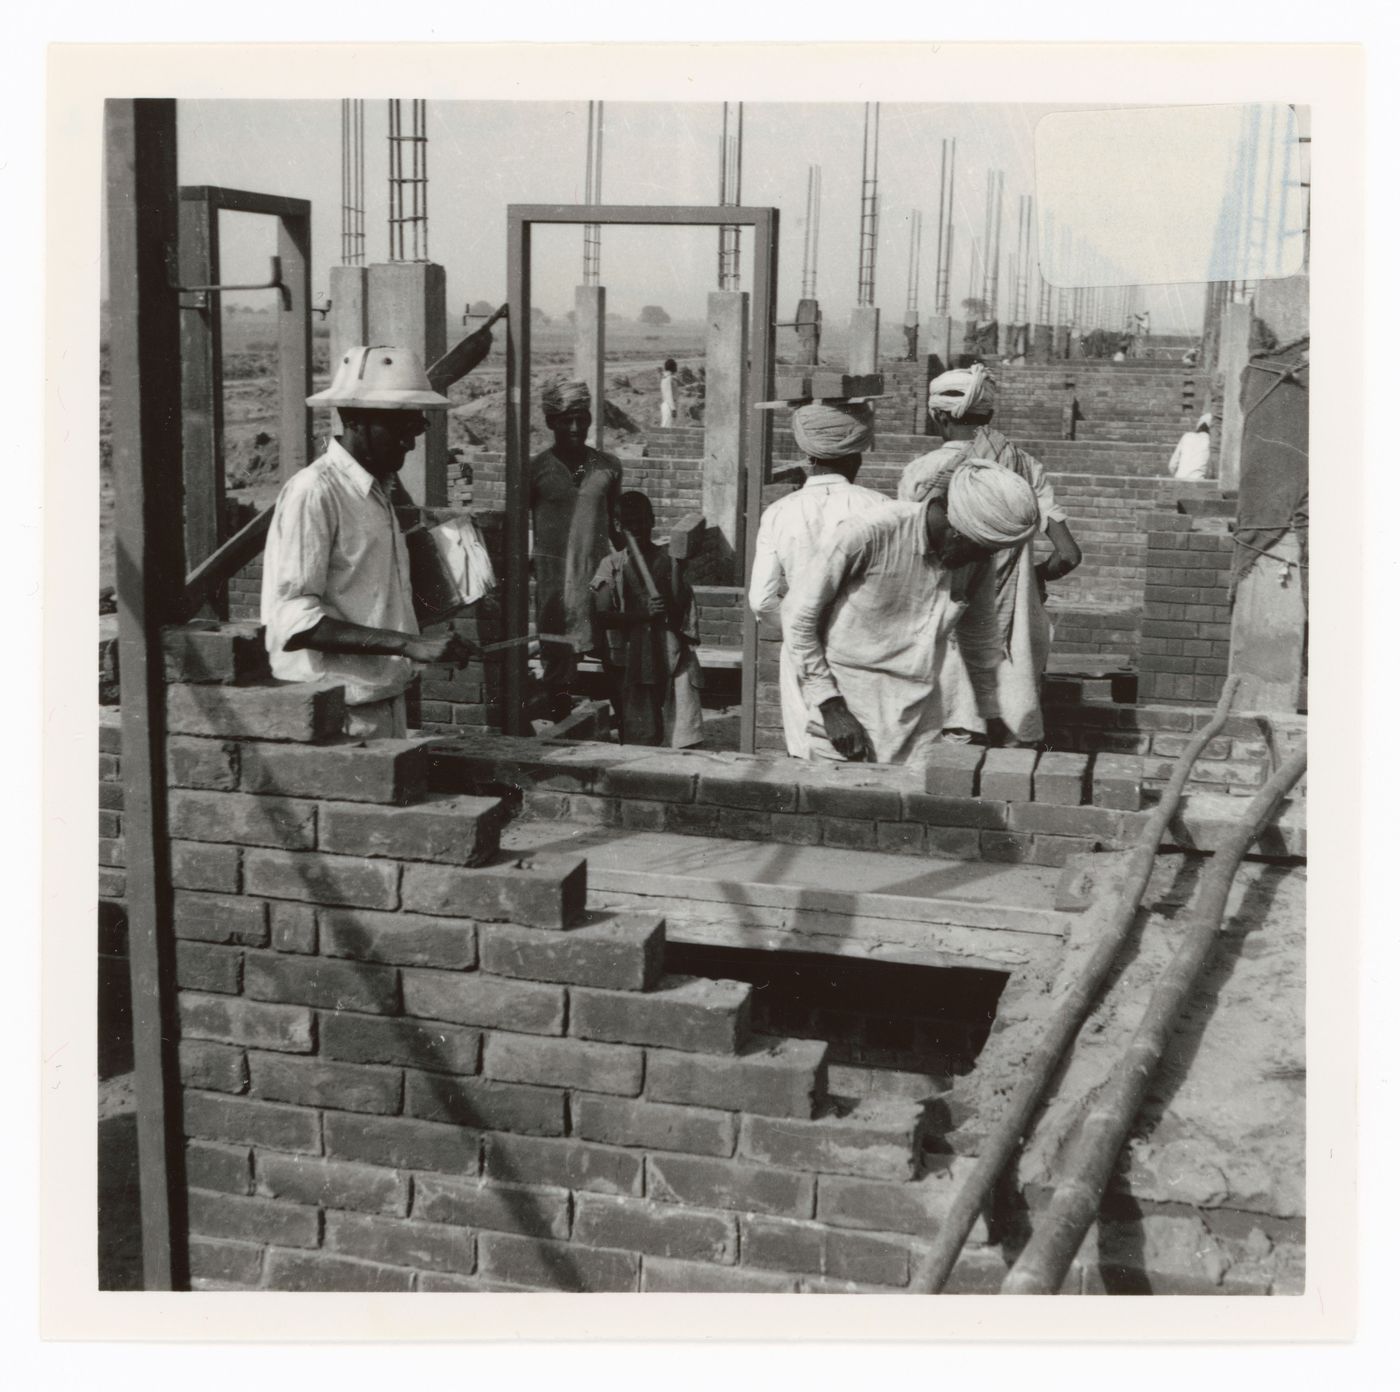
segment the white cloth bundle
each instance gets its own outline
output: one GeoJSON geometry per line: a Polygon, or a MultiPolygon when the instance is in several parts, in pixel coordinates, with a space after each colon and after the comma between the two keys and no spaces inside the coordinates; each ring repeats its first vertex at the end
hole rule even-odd
{"type": "Polygon", "coordinates": [[[492,592],[498,584],[488,552],[472,519],[468,516],[460,516],[433,528],[430,532],[446,571],[457,590],[462,605],[472,604],[492,592]]]}

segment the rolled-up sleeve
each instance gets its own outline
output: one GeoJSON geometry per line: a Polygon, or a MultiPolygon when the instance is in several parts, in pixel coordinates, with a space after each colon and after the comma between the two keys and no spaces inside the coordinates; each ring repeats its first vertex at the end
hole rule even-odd
{"type": "Polygon", "coordinates": [[[1050,522],[1067,522],[1067,513],[1057,504],[1053,487],[1043,465],[1033,456],[1022,450],[1020,455],[1028,468],[1029,480],[1036,495],[1041,519],[1042,532],[1050,522]]]}
{"type": "Polygon", "coordinates": [[[858,570],[863,554],[857,541],[852,547],[851,527],[847,524],[839,528],[838,539],[824,559],[810,567],[791,595],[787,635],[796,674],[805,700],[813,708],[841,694],[826,657],[822,636],[828,611],[845,584],[858,570]]]}
{"type": "Polygon", "coordinates": [[[324,597],[336,522],[334,505],[326,490],[300,477],[290,481],[278,500],[265,551],[261,600],[261,617],[266,630],[266,644],[270,653],[281,653],[293,637],[312,628],[331,612],[324,597]]]}

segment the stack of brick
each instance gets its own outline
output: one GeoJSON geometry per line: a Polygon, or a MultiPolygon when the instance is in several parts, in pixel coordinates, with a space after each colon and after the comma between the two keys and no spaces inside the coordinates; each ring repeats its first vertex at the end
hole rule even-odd
{"type": "Polygon", "coordinates": [[[736,586],[705,586],[697,585],[693,587],[699,618],[699,640],[702,645],[738,649],[742,643],[742,630],[746,591],[736,586]]]}
{"type": "Polygon", "coordinates": [[[1176,510],[1153,513],[1149,520],[1146,585],[1139,670],[1141,696],[1149,702],[1215,705],[1229,669],[1231,618],[1228,583],[1233,547],[1227,519],[1182,501],[1176,510]]]}

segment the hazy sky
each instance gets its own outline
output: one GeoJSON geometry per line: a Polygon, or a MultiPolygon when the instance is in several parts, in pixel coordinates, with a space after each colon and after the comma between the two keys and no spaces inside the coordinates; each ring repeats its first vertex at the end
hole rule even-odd
{"type": "MultiPolygon", "coordinates": [[[[446,267],[449,311],[458,312],[466,300],[502,300],[505,293],[505,206],[511,202],[578,202],[584,194],[587,103],[428,102],[429,254],[446,267]]],[[[906,306],[911,207],[923,210],[920,311],[932,312],[941,141],[957,138],[952,299],[955,307],[969,292],[972,242],[983,235],[987,171],[1005,170],[1002,265],[1016,244],[1018,195],[1034,192],[1035,124],[1064,106],[885,104],[881,108],[879,163],[880,210],[876,297],[887,323],[899,323],[906,306]]],[[[800,286],[808,166],[822,166],[822,199],[817,289],[827,315],[843,316],[856,301],[863,105],[747,103],[744,111],[743,202],[780,208],[779,309],[791,318],[800,286]]],[[[179,104],[179,176],[182,184],[206,183],[309,198],[313,205],[313,295],[323,299],[330,266],[340,260],[340,102],[183,100],[179,104]]],[[[602,194],[605,202],[714,204],[718,198],[720,105],[618,103],[606,103],[602,194]]],[[[607,229],[603,233],[601,267],[611,309],[633,318],[644,303],[660,303],[675,317],[699,317],[717,276],[715,229],[607,229]]],[[[536,230],[533,301],[553,317],[567,311],[581,274],[581,228],[536,230]]],[[[387,260],[387,102],[373,99],[364,108],[367,260],[387,260]]],[[[223,214],[224,280],[262,280],[275,245],[271,220],[223,214]]],[[[1199,286],[1181,284],[1148,292],[1155,328],[1195,330],[1202,309],[1199,286]]],[[[1096,171],[1107,187],[1157,161],[1154,150],[1135,145],[1122,152],[1123,168],[1096,171]]],[[[745,233],[742,288],[751,288],[751,238],[745,233]]]]}

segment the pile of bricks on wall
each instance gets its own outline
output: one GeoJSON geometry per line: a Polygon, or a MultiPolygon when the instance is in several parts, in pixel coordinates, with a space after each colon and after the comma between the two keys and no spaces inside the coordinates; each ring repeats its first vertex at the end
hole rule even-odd
{"type": "Polygon", "coordinates": [[[915,362],[884,359],[879,365],[884,378],[884,395],[874,402],[877,436],[882,432],[923,436],[932,429],[928,411],[928,384],[933,374],[933,359],[931,355],[921,355],[915,362]]]}
{"type": "Polygon", "coordinates": [[[1228,585],[1234,545],[1228,526],[1232,502],[1182,499],[1174,511],[1156,512],[1149,517],[1146,587],[1139,661],[1141,698],[1149,702],[1215,705],[1229,669],[1231,613],[1228,585]]]}
{"type": "MultiPolygon", "coordinates": [[[[999,749],[947,744],[936,746],[925,767],[825,763],[707,751],[661,751],[572,740],[519,741],[489,736],[470,736],[433,746],[431,786],[442,789],[510,787],[520,792],[522,813],[528,818],[656,831],[959,859],[1061,866],[1073,854],[1123,848],[1136,838],[1148,814],[1147,776],[1165,777],[1166,761],[1133,754],[999,749]]],[[[1194,804],[1189,794],[1163,840],[1165,848],[1213,850],[1233,821],[1212,799],[1194,804]]],[[[1285,858],[1306,857],[1306,832],[1297,817],[1282,814],[1259,840],[1259,854],[1285,858]]]]}
{"type": "Polygon", "coordinates": [[[699,640],[701,645],[734,648],[742,645],[742,627],[746,601],[744,589],[732,586],[697,586],[693,587],[699,617],[699,640]]]}
{"type": "MultiPolygon", "coordinates": [[[[427,792],[430,756],[426,741],[348,742],[333,735],[344,709],[338,689],[209,683],[230,668],[207,631],[169,633],[166,653],[181,678],[166,689],[180,1061],[192,1280],[198,1288],[405,1291],[501,1289],[691,1291],[900,1290],[971,1162],[925,1152],[926,1103],[888,1099],[849,1106],[826,1096],[826,1044],[752,1036],[748,984],[664,974],[662,919],[586,911],[586,861],[542,856],[527,864],[495,857],[503,811],[499,799],[427,792]]],[[[980,1223],[956,1273],[954,1290],[994,1285],[1005,1269],[980,1223]]]]}

